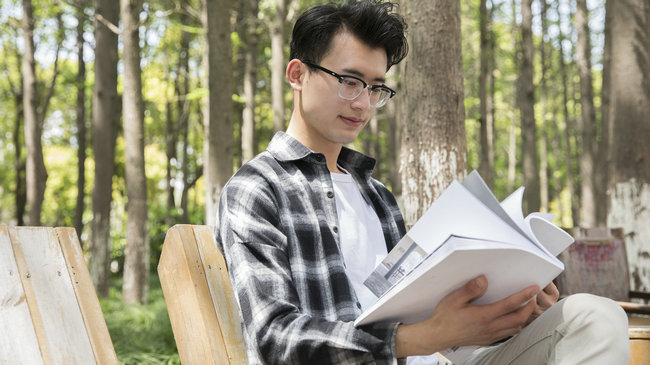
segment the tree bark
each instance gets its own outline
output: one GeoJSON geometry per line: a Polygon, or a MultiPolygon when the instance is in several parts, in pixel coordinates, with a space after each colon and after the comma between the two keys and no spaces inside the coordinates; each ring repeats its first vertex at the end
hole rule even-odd
{"type": "Polygon", "coordinates": [[[275,131],[280,131],[285,129],[285,110],[284,91],[285,69],[284,51],[285,41],[286,11],[286,0],[275,0],[275,12],[271,27],[271,77],[272,102],[273,116],[273,125],[275,131]]]}
{"type": "Polygon", "coordinates": [[[222,188],[233,173],[233,161],[232,82],[232,56],[230,36],[230,14],[231,2],[227,0],[219,0],[213,1],[203,0],[204,11],[203,16],[203,22],[207,37],[205,47],[204,63],[208,77],[208,86],[209,94],[205,103],[204,122],[204,171],[206,195],[205,212],[205,223],[212,226],[215,221],[219,198],[222,188]]]}
{"type": "Polygon", "coordinates": [[[534,106],[535,100],[533,78],[533,51],[532,28],[532,13],[531,4],[532,0],[522,0],[521,10],[522,20],[521,29],[522,45],[521,69],[519,83],[519,100],[521,116],[522,164],[524,183],[526,188],[525,199],[524,203],[525,207],[524,211],[530,212],[539,210],[540,206],[540,188],[538,163],[537,140],[537,134],[535,121],[534,106]]]}
{"type": "Polygon", "coordinates": [[[126,243],[124,269],[123,296],[125,303],[146,303],[147,299],[149,270],[149,258],[147,192],[144,152],[144,104],[142,94],[142,88],[140,62],[139,29],[139,15],[142,9],[141,0],[121,0],[121,19],[124,25],[122,30],[124,74],[123,110],[126,164],[125,173],[127,200],[126,210],[127,214],[126,243]]]}
{"type": "Polygon", "coordinates": [[[77,29],[77,57],[78,67],[76,83],[77,87],[77,104],[76,113],[78,150],[77,151],[77,195],[75,209],[75,229],[81,243],[84,243],[82,235],[83,227],[83,215],[85,208],[85,165],[87,140],[85,104],[86,102],[85,88],[86,76],[86,65],[83,57],[84,37],[85,13],[84,15],[85,4],[84,0],[77,1],[77,18],[78,22],[77,29]]]}
{"type": "Polygon", "coordinates": [[[575,18],[578,37],[576,57],[580,79],[580,88],[582,117],[582,153],[580,159],[581,183],[581,226],[592,227],[596,226],[596,207],[594,183],[595,179],[594,173],[596,125],[591,72],[591,49],[589,37],[588,13],[586,0],[577,0],[577,5],[575,18]]]}
{"type": "Polygon", "coordinates": [[[479,166],[479,172],[489,187],[493,187],[494,171],[494,123],[488,106],[492,103],[487,99],[493,94],[488,92],[488,85],[491,85],[492,73],[490,61],[492,57],[492,49],[491,44],[493,35],[491,29],[491,18],[492,12],[487,10],[486,0],[480,0],[479,26],[480,30],[480,62],[479,85],[480,113],[480,136],[481,154],[479,166]]]}
{"type": "Polygon", "coordinates": [[[650,237],[650,179],[650,102],[650,4],[645,0],[622,0],[607,8],[611,13],[610,33],[611,41],[610,81],[608,117],[613,126],[612,170],[612,179],[608,189],[611,205],[608,221],[609,227],[623,227],[625,234],[626,246],[631,278],[631,290],[650,291],[650,249],[648,245],[650,237]]]}
{"type": "Polygon", "coordinates": [[[407,10],[405,18],[409,21],[409,33],[410,53],[405,66],[404,94],[402,99],[406,104],[406,113],[400,116],[405,122],[401,155],[402,155],[404,216],[408,226],[413,224],[454,179],[462,179],[466,172],[466,150],[464,118],[462,62],[460,24],[460,3],[456,0],[410,0],[405,2],[407,10]]]}
{"type": "Polygon", "coordinates": [[[244,83],[243,87],[245,104],[242,115],[242,126],[241,130],[242,138],[242,143],[241,147],[242,153],[242,164],[252,159],[256,153],[255,124],[255,94],[257,79],[257,48],[259,37],[257,33],[258,23],[257,19],[258,7],[258,0],[248,0],[244,17],[247,25],[245,30],[246,34],[245,41],[246,45],[245,58],[244,83]]]}
{"type": "MultiPolygon", "coordinates": [[[[121,105],[117,92],[117,67],[118,59],[117,44],[118,38],[116,34],[104,24],[95,17],[95,83],[93,93],[93,145],[95,164],[95,171],[93,197],[92,201],[93,207],[92,239],[90,265],[91,276],[99,296],[108,297],[109,291],[111,242],[110,237],[110,219],[112,195],[112,181],[114,169],[115,142],[121,105]]],[[[119,14],[119,2],[111,0],[94,0],[95,12],[113,25],[117,25],[119,14]]]]}
{"type": "MultiPolygon", "coordinates": [[[[571,198],[571,214],[572,220],[574,227],[579,221],[579,200],[575,190],[574,166],[573,165],[574,157],[572,152],[571,139],[571,127],[572,122],[568,107],[569,98],[568,93],[568,79],[563,45],[565,37],[562,31],[562,16],[560,16],[558,29],[559,35],[560,49],[558,54],[559,58],[559,65],[562,84],[562,101],[563,123],[564,157],[564,162],[566,166],[566,183],[568,192],[571,198]]],[[[559,15],[559,3],[557,3],[557,10],[559,15]]]]}
{"type": "Polygon", "coordinates": [[[546,45],[547,29],[546,14],[548,7],[547,0],[542,0],[540,16],[542,29],[540,45],[541,71],[540,85],[541,129],[540,137],[539,141],[540,145],[540,166],[539,170],[540,188],[540,211],[545,212],[549,212],[549,192],[548,169],[547,130],[546,116],[548,111],[547,96],[548,91],[547,86],[548,68],[546,54],[546,45]]]}
{"type": "Polygon", "coordinates": [[[41,226],[41,213],[47,177],[42,148],[42,126],[39,121],[37,101],[37,85],[34,54],[35,50],[33,37],[34,29],[33,9],[31,0],[23,0],[23,21],[24,49],[22,65],[23,81],[23,98],[25,145],[27,150],[26,169],[26,184],[27,204],[29,208],[28,217],[28,224],[32,226],[41,226]]]}
{"type": "Polygon", "coordinates": [[[599,226],[606,226],[607,222],[607,215],[610,209],[609,202],[607,195],[607,189],[611,173],[612,164],[610,152],[612,148],[613,126],[609,117],[610,93],[611,84],[610,70],[611,66],[612,50],[611,21],[614,5],[612,1],[606,1],[606,10],[604,34],[604,46],[602,60],[603,67],[602,72],[601,99],[601,124],[602,130],[601,141],[597,150],[598,161],[600,162],[598,174],[596,174],[595,188],[597,199],[602,206],[596,210],[596,221],[599,226]]]}

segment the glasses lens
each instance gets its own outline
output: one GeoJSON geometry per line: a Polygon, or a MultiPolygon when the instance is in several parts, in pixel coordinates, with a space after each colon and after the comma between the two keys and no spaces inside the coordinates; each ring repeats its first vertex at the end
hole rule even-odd
{"type": "Polygon", "coordinates": [[[376,88],[378,89],[371,90],[370,97],[370,103],[375,107],[380,107],[386,104],[391,95],[390,91],[384,88],[376,88]]]}
{"type": "Polygon", "coordinates": [[[364,88],[362,82],[356,79],[348,77],[342,77],[340,82],[339,91],[339,96],[344,99],[348,100],[352,100],[358,97],[361,93],[364,88]]]}

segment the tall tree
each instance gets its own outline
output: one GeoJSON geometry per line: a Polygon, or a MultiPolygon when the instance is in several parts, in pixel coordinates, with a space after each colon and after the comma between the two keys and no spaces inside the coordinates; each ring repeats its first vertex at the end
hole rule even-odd
{"type": "Polygon", "coordinates": [[[539,174],[540,184],[540,210],[544,212],[549,212],[549,192],[548,169],[547,127],[546,118],[549,107],[547,103],[547,95],[548,91],[547,87],[548,69],[546,49],[547,25],[547,11],[548,7],[547,0],[541,0],[541,10],[540,14],[542,31],[540,39],[540,66],[541,70],[540,83],[540,97],[541,119],[540,123],[541,131],[539,140],[540,158],[539,174]]]}
{"type": "Polygon", "coordinates": [[[650,179],[650,101],[650,4],[645,0],[621,0],[606,9],[611,12],[611,30],[605,34],[611,36],[611,48],[608,119],[613,126],[612,171],[608,194],[611,204],[608,223],[612,227],[623,227],[626,235],[626,244],[630,269],[632,290],[650,291],[650,250],[647,245],[650,237],[650,179]]]}
{"type": "Polygon", "coordinates": [[[271,26],[271,80],[272,98],[273,120],[274,131],[284,130],[285,122],[284,82],[285,76],[285,53],[284,49],[285,45],[286,9],[286,0],[275,0],[275,11],[271,26]]]}
{"type": "Polygon", "coordinates": [[[144,104],[142,94],[142,88],[140,62],[139,29],[139,17],[142,10],[141,0],[120,0],[120,13],[123,26],[122,32],[124,73],[123,110],[126,163],[125,174],[127,198],[126,210],[128,218],[127,220],[123,291],[123,297],[126,302],[133,302],[145,303],[147,298],[149,270],[149,253],[147,207],[147,190],[145,170],[144,147],[144,104]]]}
{"type": "Polygon", "coordinates": [[[244,74],[244,97],[245,105],[243,110],[241,131],[242,141],[241,149],[242,153],[242,164],[253,158],[256,153],[255,122],[255,103],[257,76],[257,47],[259,42],[258,27],[258,0],[247,0],[245,8],[247,13],[244,16],[246,26],[244,31],[245,35],[244,39],[246,44],[244,74]]]}
{"type": "Polygon", "coordinates": [[[22,66],[23,78],[23,107],[25,127],[25,145],[27,149],[26,170],[26,188],[27,202],[29,209],[29,224],[33,226],[41,226],[41,214],[44,195],[48,176],[45,165],[41,138],[48,107],[54,91],[58,74],[59,55],[63,40],[63,29],[62,12],[56,8],[57,29],[55,33],[57,47],[53,64],[53,73],[51,81],[44,94],[39,97],[38,92],[39,86],[36,75],[36,69],[34,37],[34,20],[32,0],[23,0],[23,23],[24,49],[22,66]]]}
{"type": "Polygon", "coordinates": [[[95,76],[93,94],[93,111],[92,115],[93,131],[93,147],[95,166],[94,186],[92,202],[93,216],[90,267],[91,277],[99,295],[106,297],[109,293],[111,239],[110,241],[110,219],[112,195],[112,180],[114,171],[115,147],[121,104],[117,91],[118,36],[116,32],[119,16],[119,2],[111,0],[94,0],[95,14],[94,24],[95,32],[95,76]]]}
{"type": "Polygon", "coordinates": [[[480,174],[489,186],[493,186],[494,164],[494,123],[492,115],[489,111],[490,100],[487,99],[493,94],[488,92],[493,76],[491,68],[490,70],[492,56],[492,31],[491,27],[492,19],[492,11],[487,9],[487,0],[480,0],[479,26],[480,36],[480,62],[479,85],[480,113],[480,139],[481,151],[479,167],[480,174]]]}
{"type": "Polygon", "coordinates": [[[613,126],[609,117],[609,95],[611,87],[611,74],[610,70],[612,54],[612,44],[611,25],[613,9],[613,1],[606,1],[606,12],[604,30],[604,44],[602,56],[602,65],[601,104],[601,122],[602,130],[600,146],[597,149],[597,160],[601,162],[596,178],[596,195],[600,203],[603,207],[597,209],[597,215],[596,219],[599,226],[606,226],[609,209],[609,200],[606,194],[611,171],[612,164],[610,151],[612,148],[613,126]]]}
{"type": "Polygon", "coordinates": [[[589,227],[595,226],[596,220],[595,181],[594,171],[595,151],[596,123],[591,72],[591,53],[588,10],[586,0],[577,0],[575,19],[578,37],[576,57],[580,79],[580,87],[582,119],[582,152],[580,160],[581,180],[581,225],[589,227]]]}
{"type": "Polygon", "coordinates": [[[205,103],[204,122],[204,171],[206,195],[205,210],[205,222],[209,225],[214,224],[216,217],[219,196],[223,187],[233,172],[233,162],[232,79],[232,52],[230,36],[230,18],[231,0],[203,0],[203,24],[206,35],[204,63],[208,82],[209,93],[205,103]]]}
{"type": "Polygon", "coordinates": [[[563,18],[560,12],[559,1],[556,7],[559,25],[558,30],[559,43],[558,62],[562,84],[562,113],[564,149],[564,160],[566,171],[566,183],[568,192],[571,199],[571,213],[573,225],[576,225],[579,221],[579,206],[578,197],[575,191],[575,183],[573,163],[573,157],[571,143],[571,119],[568,107],[569,101],[568,89],[569,89],[567,66],[565,61],[564,46],[565,37],[563,31],[563,18]]]}
{"type": "Polygon", "coordinates": [[[463,88],[460,19],[460,2],[456,0],[410,0],[405,2],[410,31],[408,35],[411,50],[405,66],[404,94],[402,100],[406,105],[406,113],[400,116],[405,122],[401,152],[402,156],[403,182],[403,196],[405,219],[408,225],[412,225],[444,190],[453,179],[463,178],[466,171],[466,149],[464,121],[463,88]]]}
{"type": "Polygon", "coordinates": [[[81,240],[83,227],[83,215],[85,208],[84,200],[85,198],[85,167],[87,138],[86,137],[86,116],[85,112],[86,96],[86,90],[85,86],[86,80],[86,65],[84,59],[84,29],[86,16],[84,12],[87,1],[83,0],[78,0],[76,4],[77,8],[77,67],[78,67],[76,84],[77,88],[77,104],[76,113],[78,150],[77,151],[77,197],[76,201],[74,226],[78,236],[81,240]]]}
{"type": "Polygon", "coordinates": [[[535,99],[533,79],[534,70],[533,61],[532,18],[531,0],[522,0],[521,9],[521,47],[522,51],[521,64],[521,68],[518,85],[519,87],[519,100],[521,124],[522,162],[523,175],[526,188],[525,207],[526,211],[538,211],[540,207],[540,189],[537,146],[537,135],[534,110],[535,99]]]}

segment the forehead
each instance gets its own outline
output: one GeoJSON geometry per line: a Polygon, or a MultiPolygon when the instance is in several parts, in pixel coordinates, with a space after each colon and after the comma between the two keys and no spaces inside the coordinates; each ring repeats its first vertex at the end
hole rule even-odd
{"type": "Polygon", "coordinates": [[[369,79],[383,79],[386,73],[387,57],[386,52],[382,47],[375,48],[371,47],[349,32],[343,31],[333,37],[328,50],[321,61],[321,65],[332,67],[339,71],[344,69],[357,71],[369,79]]]}

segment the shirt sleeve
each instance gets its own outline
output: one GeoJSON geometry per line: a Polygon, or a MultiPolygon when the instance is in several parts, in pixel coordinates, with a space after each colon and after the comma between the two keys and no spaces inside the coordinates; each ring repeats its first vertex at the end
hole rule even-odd
{"type": "Polygon", "coordinates": [[[233,288],[238,300],[249,357],[254,356],[262,363],[275,364],[308,364],[367,363],[390,364],[397,363],[395,356],[395,339],[398,323],[378,324],[355,328],[353,322],[329,321],[315,315],[310,315],[301,310],[301,304],[293,282],[286,236],[281,230],[278,206],[271,187],[262,180],[253,178],[241,179],[234,177],[225,188],[221,197],[215,232],[217,243],[226,259],[233,288]]]}

